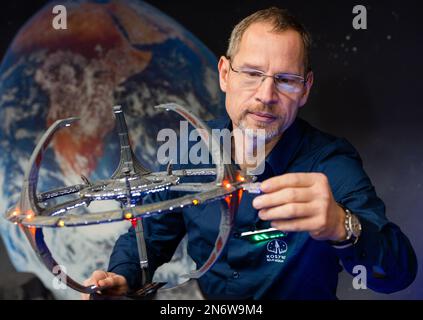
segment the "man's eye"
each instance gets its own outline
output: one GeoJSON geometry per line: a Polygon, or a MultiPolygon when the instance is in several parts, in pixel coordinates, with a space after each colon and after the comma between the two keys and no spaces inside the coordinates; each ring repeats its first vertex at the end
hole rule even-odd
{"type": "Polygon", "coordinates": [[[280,84],[286,84],[290,85],[295,84],[296,81],[293,79],[288,78],[284,77],[277,77],[276,80],[277,83],[280,84]]]}
{"type": "Polygon", "coordinates": [[[244,71],[244,73],[248,76],[252,78],[258,78],[262,76],[262,73],[261,73],[257,71],[244,71]]]}

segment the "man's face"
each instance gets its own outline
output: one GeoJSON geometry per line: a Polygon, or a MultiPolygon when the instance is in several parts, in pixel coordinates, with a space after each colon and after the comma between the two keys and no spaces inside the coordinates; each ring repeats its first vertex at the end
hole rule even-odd
{"type": "Polygon", "coordinates": [[[244,129],[266,129],[266,143],[279,137],[294,121],[300,107],[306,103],[313,79],[312,73],[308,74],[308,83],[302,88],[300,92],[294,93],[279,92],[276,88],[273,79],[268,77],[257,87],[253,89],[245,87],[240,79],[241,75],[231,70],[229,61],[235,70],[244,69],[252,69],[260,71],[268,75],[287,73],[304,76],[304,48],[300,33],[290,30],[276,33],[271,31],[273,27],[267,23],[253,23],[245,32],[239,45],[239,49],[231,61],[221,56],[219,63],[220,88],[226,93],[226,108],[235,128],[244,129]]]}

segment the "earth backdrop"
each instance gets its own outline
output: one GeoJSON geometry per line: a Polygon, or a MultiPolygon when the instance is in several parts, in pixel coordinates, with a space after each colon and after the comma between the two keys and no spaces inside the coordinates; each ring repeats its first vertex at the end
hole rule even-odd
{"type": "MultiPolygon", "coordinates": [[[[177,117],[157,111],[152,106],[166,102],[176,102],[188,107],[205,120],[223,113],[223,98],[218,86],[215,56],[193,35],[172,19],[153,7],[141,1],[117,1],[59,1],[67,10],[67,29],[56,30],[52,27],[54,2],[50,3],[32,17],[19,31],[2,61],[0,69],[0,212],[4,213],[18,199],[24,174],[31,154],[41,135],[55,120],[73,116],[81,117],[78,125],[60,131],[53,140],[42,165],[38,187],[39,192],[58,187],[81,183],[81,173],[92,180],[109,177],[118,163],[119,152],[112,107],[118,104],[123,106],[135,152],[141,161],[150,168],[157,169],[156,151],[158,131],[176,121],[177,117]]],[[[115,241],[130,225],[126,222],[86,227],[45,230],[46,240],[58,262],[66,267],[69,274],[80,281],[88,277],[94,269],[107,267],[108,259],[115,241]]],[[[18,227],[0,217],[0,232],[16,270],[33,272],[53,291],[57,298],[79,298],[79,294],[70,289],[60,290],[53,289],[53,276],[41,265],[18,227]]],[[[191,262],[184,254],[184,248],[180,246],[171,265],[161,269],[155,276],[171,283],[179,282],[178,275],[191,266],[191,262]]],[[[92,210],[111,209],[113,202],[93,206],[92,210]]]]}

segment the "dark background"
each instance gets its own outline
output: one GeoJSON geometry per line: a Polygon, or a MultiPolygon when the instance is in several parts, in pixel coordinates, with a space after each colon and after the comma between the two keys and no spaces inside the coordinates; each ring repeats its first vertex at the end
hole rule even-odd
{"type": "MultiPolygon", "coordinates": [[[[388,217],[408,235],[419,258],[419,273],[415,282],[408,288],[398,293],[388,295],[378,294],[368,290],[353,290],[351,277],[344,274],[340,277],[339,299],[423,299],[423,279],[421,263],[423,256],[423,244],[420,238],[423,231],[422,203],[420,199],[423,192],[423,131],[422,127],[423,107],[421,102],[423,69],[423,24],[421,20],[422,12],[417,1],[244,1],[220,1],[146,1],[176,20],[204,42],[218,57],[226,51],[227,39],[234,23],[256,10],[273,5],[288,8],[302,20],[313,36],[312,65],[315,75],[315,82],[310,99],[300,115],[318,128],[336,135],[346,137],[359,151],[363,159],[365,168],[372,180],[379,195],[386,203],[388,217]],[[367,30],[355,30],[352,26],[353,15],[352,8],[359,4],[367,7],[367,30]]],[[[48,1],[13,0],[0,3],[0,56],[3,56],[14,36],[22,25],[48,1]]],[[[3,271],[10,270],[11,266],[7,264],[4,249],[0,247],[0,265],[3,271]]]]}

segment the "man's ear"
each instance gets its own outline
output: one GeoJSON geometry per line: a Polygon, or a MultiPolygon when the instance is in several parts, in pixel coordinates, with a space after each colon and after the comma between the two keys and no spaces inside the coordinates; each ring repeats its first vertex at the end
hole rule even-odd
{"type": "Polygon", "coordinates": [[[221,56],[218,63],[219,78],[219,82],[221,90],[226,93],[228,77],[229,73],[229,62],[227,58],[223,56],[221,56]]]}
{"type": "Polygon", "coordinates": [[[301,107],[307,102],[313,83],[314,79],[314,75],[312,71],[309,71],[307,75],[307,82],[305,83],[305,87],[300,100],[299,106],[301,107]]]}

